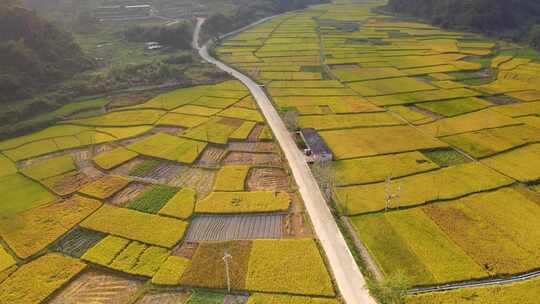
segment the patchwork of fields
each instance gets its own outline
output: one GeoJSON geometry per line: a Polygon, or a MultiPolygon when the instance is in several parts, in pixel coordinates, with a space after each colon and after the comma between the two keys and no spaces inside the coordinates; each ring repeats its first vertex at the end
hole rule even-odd
{"type": "Polygon", "coordinates": [[[325,303],[338,303],[331,277],[313,234],[301,200],[295,189],[287,167],[268,127],[246,88],[239,82],[230,80],[216,84],[179,89],[164,93],[138,105],[113,109],[97,116],[65,120],[56,125],[34,133],[0,142],[0,303],[242,303],[274,303],[278,301],[325,303]],[[227,295],[226,265],[223,258],[228,253],[232,293],[227,295]]]}
{"type": "MultiPolygon", "coordinates": [[[[403,275],[412,287],[515,275],[540,268],[538,224],[540,220],[540,197],[538,192],[540,179],[540,56],[509,43],[489,40],[476,34],[445,31],[432,26],[380,15],[370,9],[383,3],[354,4],[349,1],[337,1],[331,4],[318,5],[302,11],[281,15],[226,39],[216,50],[219,58],[265,85],[267,93],[286,119],[297,117],[291,128],[314,128],[333,153],[333,160],[321,181],[333,187],[333,199],[340,214],[346,216],[378,268],[386,276],[403,275]]],[[[407,298],[409,303],[463,303],[467,295],[478,294],[478,300],[467,299],[467,303],[498,303],[496,297],[512,299],[509,293],[522,300],[507,303],[535,303],[535,298],[526,296],[521,286],[538,286],[537,280],[513,286],[431,294],[407,298]]]]}

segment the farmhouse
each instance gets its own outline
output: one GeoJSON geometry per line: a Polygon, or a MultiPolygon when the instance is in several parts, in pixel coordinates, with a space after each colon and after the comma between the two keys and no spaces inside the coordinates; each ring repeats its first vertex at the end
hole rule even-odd
{"type": "Polygon", "coordinates": [[[317,131],[313,128],[305,128],[301,130],[301,135],[307,147],[306,154],[311,157],[310,161],[333,161],[333,156],[332,152],[329,148],[325,142],[319,135],[317,131]]]}

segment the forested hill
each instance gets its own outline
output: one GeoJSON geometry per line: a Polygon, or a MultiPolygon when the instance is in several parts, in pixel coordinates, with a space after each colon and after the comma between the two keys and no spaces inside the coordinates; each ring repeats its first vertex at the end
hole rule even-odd
{"type": "Polygon", "coordinates": [[[86,58],[80,48],[73,40],[71,35],[60,30],[55,26],[27,9],[2,1],[0,7],[0,103],[30,96],[34,92],[45,86],[68,78],[74,74],[91,66],[91,61],[86,58]]]}
{"type": "Polygon", "coordinates": [[[535,44],[535,39],[539,42],[536,46],[540,46],[540,1],[536,0],[389,0],[385,10],[394,13],[418,17],[425,19],[436,25],[448,28],[462,30],[471,30],[491,35],[514,40],[531,42],[535,44]]]}
{"type": "Polygon", "coordinates": [[[210,16],[203,27],[203,34],[204,38],[212,37],[227,33],[254,22],[265,17],[293,10],[302,9],[310,5],[325,3],[331,2],[328,0],[269,0],[245,1],[239,0],[238,9],[231,15],[217,14],[210,16]]]}

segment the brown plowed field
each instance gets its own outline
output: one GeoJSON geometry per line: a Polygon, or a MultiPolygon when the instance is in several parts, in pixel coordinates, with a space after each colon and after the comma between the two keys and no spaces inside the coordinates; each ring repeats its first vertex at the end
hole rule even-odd
{"type": "Polygon", "coordinates": [[[123,277],[104,272],[93,270],[89,270],[73,281],[63,290],[52,299],[48,304],[123,304],[127,302],[130,297],[136,293],[136,291],[145,284],[141,281],[128,279],[123,277]]]}

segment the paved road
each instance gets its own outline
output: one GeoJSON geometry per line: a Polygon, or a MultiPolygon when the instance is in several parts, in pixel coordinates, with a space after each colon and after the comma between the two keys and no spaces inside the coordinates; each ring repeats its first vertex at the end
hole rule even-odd
{"type": "MultiPolygon", "coordinates": [[[[229,73],[247,86],[258,104],[282,149],[288,161],[314,227],[316,233],[325,253],[337,284],[342,296],[347,304],[375,304],[376,302],[371,296],[365,286],[365,280],[358,267],[324,199],[316,181],[311,172],[305,160],[304,155],[300,152],[277,112],[261,87],[248,77],[210,56],[206,45],[198,48],[200,56],[207,61],[214,64],[219,68],[229,73]]],[[[203,21],[197,23],[198,28],[202,25],[203,21]]],[[[199,29],[195,29],[197,34],[199,29]]],[[[194,41],[198,41],[197,36],[194,41]]],[[[195,42],[195,46],[200,46],[195,42]]]]}

